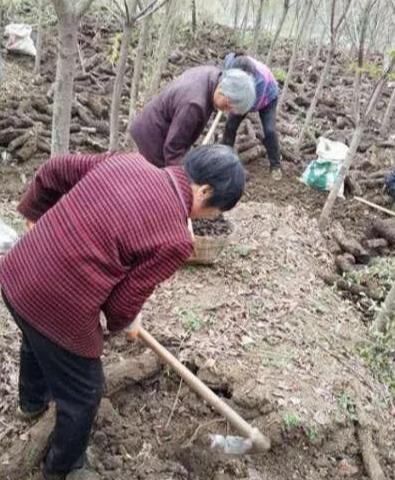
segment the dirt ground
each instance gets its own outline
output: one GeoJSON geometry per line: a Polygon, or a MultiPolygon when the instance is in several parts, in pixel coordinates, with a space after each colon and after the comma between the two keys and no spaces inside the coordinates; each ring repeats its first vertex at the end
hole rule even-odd
{"type": "MultiPolygon", "coordinates": [[[[370,340],[366,319],[354,305],[320,279],[319,272],[333,270],[333,258],[326,240],[318,230],[317,219],[326,195],[306,187],[298,180],[306,163],[315,155],[305,154],[300,163],[284,162],[285,179],[278,183],[271,179],[265,157],[247,165],[249,175],[247,191],[242,204],[226,216],[234,228],[230,244],[213,267],[186,266],[156,291],[143,310],[144,326],[163,344],[246,419],[271,438],[274,447],[269,453],[238,458],[226,457],[209,449],[205,438],[209,432],[228,433],[228,425],[199,399],[167,368],[150,380],[129,386],[111,398],[114,409],[98,417],[88,452],[89,463],[105,480],[115,479],[168,480],[173,479],[204,480],[285,480],[294,479],[319,480],[349,477],[361,480],[368,478],[362,462],[361,449],[356,433],[355,398],[361,401],[371,423],[377,456],[388,480],[395,479],[395,407],[389,389],[360,357],[360,346],[370,340]]],[[[26,425],[14,417],[17,403],[18,331],[0,303],[0,442],[3,452],[26,431],[26,425]]],[[[24,221],[16,215],[17,202],[30,177],[46,156],[38,151],[33,158],[24,163],[12,161],[1,166],[0,215],[22,234],[24,221]]],[[[338,201],[334,217],[352,235],[362,238],[376,214],[350,199],[338,201]]],[[[123,334],[106,338],[104,365],[143,351],[143,345],[127,343],[123,334]]],[[[364,171],[388,164],[393,150],[372,148],[359,155],[358,165],[368,162],[364,171]]],[[[193,63],[187,56],[186,44],[180,48],[183,60],[170,67],[170,75],[193,63]]],[[[211,61],[216,56],[214,40],[211,48],[195,56],[211,61]]],[[[289,112],[279,121],[284,125],[295,127],[294,116],[289,112]]],[[[371,198],[381,193],[379,188],[363,192],[371,198]]],[[[27,82],[27,62],[21,69],[23,79],[27,82]]],[[[283,134],[282,140],[287,146],[293,137],[283,134]]],[[[27,95],[25,83],[19,96],[27,95]]],[[[215,32],[219,46],[223,36],[215,32]]],[[[334,80],[340,82],[346,77],[341,75],[334,80]]],[[[49,58],[46,70],[53,68],[49,58]]]]}

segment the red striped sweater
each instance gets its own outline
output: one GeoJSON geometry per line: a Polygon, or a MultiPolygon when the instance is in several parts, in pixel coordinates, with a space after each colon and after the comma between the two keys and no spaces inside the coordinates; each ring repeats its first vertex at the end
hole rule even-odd
{"type": "Polygon", "coordinates": [[[187,219],[192,203],[192,193],[186,176],[181,167],[171,167],[161,170],[150,164],[139,154],[103,154],[99,155],[68,155],[54,157],[40,168],[17,209],[29,220],[37,221],[36,226],[20,240],[4,259],[0,268],[0,284],[6,296],[14,308],[28,323],[57,344],[72,352],[85,357],[99,357],[102,351],[102,332],[99,320],[100,310],[106,314],[108,328],[112,331],[119,330],[131,323],[157,284],[171,276],[191,254],[193,246],[187,227],[187,219]]]}

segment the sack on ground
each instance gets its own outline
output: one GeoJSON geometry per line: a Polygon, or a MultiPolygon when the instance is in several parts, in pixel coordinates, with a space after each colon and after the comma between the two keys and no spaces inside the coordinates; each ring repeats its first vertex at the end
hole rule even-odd
{"type": "MultiPolygon", "coordinates": [[[[331,190],[339,173],[342,164],[347,156],[348,148],[344,143],[332,141],[324,137],[320,137],[318,140],[317,150],[316,151],[318,158],[312,161],[305,170],[301,178],[302,182],[318,190],[329,191],[331,190]]],[[[338,195],[340,197],[344,197],[344,183],[342,185],[338,195]]]]}
{"type": "Polygon", "coordinates": [[[9,226],[0,218],[0,255],[4,254],[14,246],[18,239],[18,235],[14,229],[9,226]]]}
{"type": "Polygon", "coordinates": [[[8,40],[6,44],[6,48],[8,51],[28,55],[35,57],[37,52],[33,41],[31,37],[32,27],[26,24],[10,24],[5,27],[5,35],[8,36],[8,40]]]}

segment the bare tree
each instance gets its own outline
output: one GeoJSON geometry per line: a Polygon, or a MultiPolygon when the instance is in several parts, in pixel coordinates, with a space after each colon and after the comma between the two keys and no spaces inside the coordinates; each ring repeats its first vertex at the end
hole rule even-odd
{"type": "Polygon", "coordinates": [[[245,35],[248,23],[250,13],[251,1],[252,0],[247,0],[246,5],[245,13],[242,20],[240,37],[241,41],[244,41],[245,39],[245,35]]]}
{"type": "Polygon", "coordinates": [[[359,97],[360,85],[362,74],[365,50],[365,44],[368,25],[370,16],[372,9],[378,0],[366,0],[365,4],[361,11],[359,24],[358,41],[358,57],[356,70],[354,80],[354,100],[353,105],[355,118],[359,118],[360,99],[359,97]]]}
{"type": "Polygon", "coordinates": [[[291,26],[291,27],[289,31],[288,37],[292,39],[295,34],[297,37],[299,23],[300,21],[300,14],[304,12],[303,5],[301,7],[301,0],[296,0],[295,5],[295,12],[291,26]],[[294,29],[295,31],[297,33],[294,33],[294,29]]]}
{"type": "Polygon", "coordinates": [[[124,5],[125,7],[123,29],[119,58],[113,90],[112,97],[110,115],[110,141],[109,148],[112,152],[117,149],[119,145],[119,114],[121,101],[121,97],[125,74],[127,66],[128,52],[132,36],[133,26],[135,19],[135,13],[137,6],[137,0],[129,0],[129,2],[125,1],[124,5]]]}
{"type": "MultiPolygon", "coordinates": [[[[153,13],[163,6],[168,0],[157,1],[159,0],[151,0],[145,8],[139,0],[124,0],[124,10],[120,10],[121,16],[123,23],[123,33],[121,42],[119,60],[117,66],[117,70],[113,90],[110,115],[110,150],[113,151],[119,148],[119,124],[120,108],[125,75],[127,67],[127,62],[129,50],[134,24],[138,21],[148,22],[153,13]],[[137,6],[141,9],[136,14],[137,6]]],[[[134,80],[137,79],[136,93],[133,92],[133,80],[131,95],[135,96],[135,101],[137,100],[138,84],[141,73],[141,66],[142,58],[144,53],[145,45],[142,46],[139,41],[138,56],[137,60],[141,65],[135,65],[134,74],[134,80]]],[[[148,27],[148,23],[142,26],[143,37],[149,33],[145,31],[148,27]]]]}
{"type": "MultiPolygon", "coordinates": [[[[365,128],[373,113],[375,107],[389,75],[394,67],[395,61],[395,52],[392,52],[389,63],[374,88],[363,114],[361,112],[361,108],[358,108],[356,125],[348,152],[346,158],[341,167],[338,175],[331,191],[329,194],[322,211],[319,221],[320,226],[323,230],[327,226],[331,212],[341,187],[352,163],[356,154],[359,145],[365,128]]],[[[358,92],[358,96],[360,99],[360,92],[358,92]]]]}
{"type": "Polygon", "coordinates": [[[256,16],[254,30],[253,40],[251,48],[251,52],[255,55],[258,51],[259,41],[261,33],[262,23],[262,18],[264,2],[266,0],[259,0],[259,5],[258,10],[256,16]]]}
{"type": "Polygon", "coordinates": [[[318,63],[320,59],[322,49],[324,44],[325,36],[325,30],[326,29],[322,28],[321,33],[317,46],[316,54],[315,55],[312,64],[311,71],[315,72],[317,68],[318,63]]]}
{"type": "Polygon", "coordinates": [[[132,138],[129,134],[131,129],[131,126],[134,120],[137,106],[137,102],[143,66],[143,59],[149,39],[149,33],[152,20],[152,14],[143,20],[138,43],[134,64],[133,75],[131,83],[128,128],[128,143],[131,148],[133,144],[132,138]]]}
{"type": "Polygon", "coordinates": [[[240,4],[240,0],[234,0],[234,16],[233,29],[236,31],[238,27],[239,22],[240,4]]]}
{"type": "Polygon", "coordinates": [[[4,44],[3,43],[4,30],[6,19],[6,9],[5,0],[0,0],[0,45],[4,44]]]}
{"type": "MultiPolygon", "coordinates": [[[[312,43],[312,39],[314,35],[315,29],[316,31],[317,22],[316,20],[322,16],[319,13],[322,4],[322,0],[318,0],[316,4],[313,0],[312,11],[312,18],[309,19],[310,24],[310,28],[307,30],[306,28],[306,34],[304,37],[303,42],[304,46],[302,56],[304,62],[303,73],[303,77],[306,73],[307,67],[312,64],[310,63],[312,62],[306,61],[309,57],[309,53],[312,43]]],[[[321,30],[324,31],[324,28],[321,30]]]]}
{"type": "Polygon", "coordinates": [[[348,11],[351,5],[352,0],[345,0],[345,4],[344,9],[337,22],[335,22],[336,6],[338,0],[331,0],[331,9],[330,32],[331,33],[330,40],[330,45],[325,64],[318,83],[315,94],[308,110],[305,121],[300,133],[295,150],[299,151],[305,135],[310,125],[323,89],[336,48],[336,44],[339,33],[348,11]]]}
{"type": "Polygon", "coordinates": [[[287,97],[288,93],[289,85],[293,76],[294,70],[297,54],[301,39],[307,23],[312,5],[312,1],[307,1],[305,5],[304,13],[302,21],[298,20],[299,24],[298,26],[297,35],[293,42],[293,47],[291,56],[288,68],[287,74],[279,101],[278,107],[279,111],[282,107],[287,97]]]}
{"type": "Polygon", "coordinates": [[[146,92],[145,99],[145,103],[152,97],[159,87],[162,74],[166,67],[174,34],[177,18],[178,0],[169,0],[166,6],[166,15],[161,27],[155,57],[155,68],[152,75],[151,82],[146,92]]]}
{"type": "Polygon", "coordinates": [[[390,122],[395,109],[395,85],[394,85],[390,99],[390,100],[386,109],[382,124],[381,131],[381,135],[385,137],[388,133],[390,125],[390,122]]]}
{"type": "Polygon", "coordinates": [[[376,331],[384,334],[387,333],[392,322],[395,322],[395,282],[394,282],[383,303],[380,310],[377,315],[375,319],[372,327],[373,331],[376,331]]]}
{"type": "Polygon", "coordinates": [[[268,55],[266,60],[266,64],[269,66],[271,64],[275,46],[282,30],[284,24],[289,11],[290,5],[290,0],[284,0],[283,5],[282,14],[276,30],[271,42],[268,55]]]}
{"type": "Polygon", "coordinates": [[[73,99],[73,85],[76,67],[76,59],[78,54],[77,47],[77,38],[80,19],[89,7],[93,0],[81,0],[78,2],[72,2],[65,0],[52,0],[58,20],[58,56],[56,70],[56,75],[54,89],[54,102],[52,124],[52,140],[51,151],[52,155],[67,152],[69,148],[71,115],[71,111],[73,99]]]}
{"type": "Polygon", "coordinates": [[[39,0],[37,8],[38,12],[38,25],[37,30],[36,49],[36,53],[34,69],[33,73],[36,75],[40,74],[41,59],[42,53],[42,44],[43,28],[42,24],[43,20],[44,0],[39,0]]]}
{"type": "Polygon", "coordinates": [[[196,0],[191,0],[191,15],[192,31],[194,35],[196,35],[197,25],[197,13],[196,0]]]}

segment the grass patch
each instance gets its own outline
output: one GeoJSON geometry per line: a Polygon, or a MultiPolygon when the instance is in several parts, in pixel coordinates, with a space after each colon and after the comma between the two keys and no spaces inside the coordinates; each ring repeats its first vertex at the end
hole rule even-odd
{"type": "Polygon", "coordinates": [[[182,268],[186,271],[191,273],[195,273],[197,271],[197,267],[193,265],[186,265],[182,268]]]}
{"type": "Polygon", "coordinates": [[[288,411],[283,414],[283,421],[285,426],[287,430],[290,430],[295,429],[301,426],[301,420],[299,416],[296,412],[290,411],[288,411]]]}
{"type": "Polygon", "coordinates": [[[390,325],[391,325],[387,333],[383,334],[378,332],[374,334],[371,341],[365,342],[358,345],[357,350],[360,356],[369,367],[377,379],[388,387],[391,396],[395,398],[395,320],[393,319],[390,325]]]}
{"type": "Polygon", "coordinates": [[[254,247],[253,247],[249,245],[235,245],[232,250],[234,251],[232,252],[236,254],[240,257],[247,257],[255,250],[254,247]]]}
{"type": "Polygon", "coordinates": [[[286,71],[280,68],[276,68],[274,69],[273,70],[273,74],[277,81],[284,83],[286,79],[287,73],[286,71]]]}
{"type": "Polygon", "coordinates": [[[176,314],[180,321],[184,329],[191,332],[196,332],[202,330],[205,326],[212,325],[214,321],[214,316],[212,315],[207,316],[203,316],[198,313],[192,308],[179,308],[176,310],[176,314]]]}
{"type": "Polygon", "coordinates": [[[310,426],[305,429],[305,431],[306,435],[310,443],[313,444],[317,441],[318,437],[318,431],[316,427],[314,426],[310,426]]]}
{"type": "Polygon", "coordinates": [[[372,319],[380,307],[395,280],[395,258],[376,258],[370,265],[343,274],[343,279],[347,282],[349,286],[355,285],[363,287],[369,291],[372,295],[367,296],[365,292],[362,292],[357,295],[353,293],[354,302],[360,310],[366,314],[369,319],[372,319]]]}
{"type": "Polygon", "coordinates": [[[346,414],[351,421],[357,421],[356,405],[352,397],[346,391],[342,391],[338,396],[337,399],[339,406],[346,414]]]}

